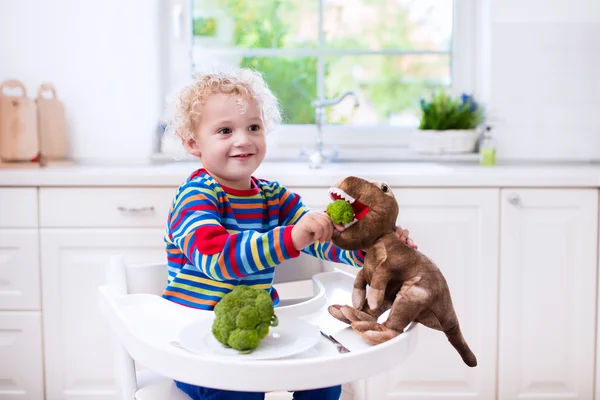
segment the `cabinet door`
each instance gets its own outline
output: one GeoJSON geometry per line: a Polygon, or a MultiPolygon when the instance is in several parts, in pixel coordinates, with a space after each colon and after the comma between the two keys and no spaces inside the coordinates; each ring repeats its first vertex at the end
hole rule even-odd
{"type": "Polygon", "coordinates": [[[42,349],[41,313],[37,311],[0,311],[0,400],[44,400],[42,349]]]}
{"type": "Polygon", "coordinates": [[[418,343],[414,352],[404,363],[384,374],[371,378],[367,382],[368,398],[380,400],[389,399],[493,399],[495,394],[497,322],[498,247],[499,225],[499,191],[494,189],[402,189],[394,191],[400,208],[398,224],[410,230],[410,235],[418,245],[421,252],[431,258],[438,266],[447,280],[463,334],[478,359],[478,367],[468,368],[442,332],[418,325],[418,343]]]}
{"type": "Polygon", "coordinates": [[[40,310],[40,282],[38,229],[0,229],[0,310],[40,310]]]}
{"type": "Polygon", "coordinates": [[[532,189],[502,190],[500,293],[499,368],[498,394],[500,399],[553,399],[562,398],[593,399],[594,348],[595,334],[597,217],[598,195],[596,190],[564,189],[560,190],[532,189]]]}
{"type": "Polygon", "coordinates": [[[105,269],[110,255],[123,254],[127,263],[166,262],[163,239],[164,229],[41,229],[42,300],[43,314],[46,395],[48,400],[116,399],[116,395],[110,331],[98,309],[98,286],[105,283],[105,269]]]}

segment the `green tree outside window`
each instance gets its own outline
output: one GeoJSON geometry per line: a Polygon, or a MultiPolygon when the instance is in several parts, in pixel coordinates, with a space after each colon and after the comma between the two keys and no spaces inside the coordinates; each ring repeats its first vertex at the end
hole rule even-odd
{"type": "MultiPolygon", "coordinates": [[[[441,76],[449,76],[449,55],[360,55],[323,56],[325,74],[324,79],[326,97],[334,97],[349,89],[357,90],[366,99],[381,123],[386,123],[392,116],[409,111],[418,112],[420,98],[427,96],[445,83],[435,82],[441,76]],[[362,78],[357,76],[357,69],[362,72],[362,78]]],[[[318,0],[194,0],[194,10],[201,10],[209,4],[224,11],[235,23],[232,47],[255,49],[314,49],[317,45],[316,40],[297,41],[298,32],[307,30],[307,13],[314,17],[318,6],[318,0]]],[[[285,124],[313,124],[315,120],[315,111],[310,104],[317,96],[317,56],[246,56],[241,58],[240,66],[253,68],[261,72],[278,98],[283,110],[285,124]]],[[[370,49],[374,42],[379,49],[411,49],[414,29],[405,8],[398,3],[380,0],[363,0],[364,5],[378,13],[379,23],[370,25],[358,34],[337,35],[326,31],[328,49],[370,49]]],[[[216,31],[217,27],[201,18],[194,18],[194,35],[200,35],[216,31]]],[[[347,118],[327,111],[327,123],[346,123],[347,118]]],[[[334,16],[335,9],[326,12],[334,16]]]]}

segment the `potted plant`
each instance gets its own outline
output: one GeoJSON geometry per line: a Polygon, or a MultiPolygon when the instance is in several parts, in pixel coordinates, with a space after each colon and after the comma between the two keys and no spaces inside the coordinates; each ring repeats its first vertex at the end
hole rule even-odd
{"type": "Polygon", "coordinates": [[[430,101],[421,100],[421,117],[418,130],[412,132],[409,144],[410,149],[418,153],[443,154],[471,153],[475,151],[478,138],[478,127],[483,123],[484,115],[482,108],[477,103],[472,96],[464,94],[459,98],[453,98],[445,92],[433,94],[430,101]]]}

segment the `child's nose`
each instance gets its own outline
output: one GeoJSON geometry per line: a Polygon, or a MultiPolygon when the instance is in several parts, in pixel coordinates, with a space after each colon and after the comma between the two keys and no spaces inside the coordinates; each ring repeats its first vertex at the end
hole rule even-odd
{"type": "Polygon", "coordinates": [[[237,134],[236,135],[234,145],[240,147],[248,145],[251,143],[250,136],[245,132],[241,132],[237,134]]]}

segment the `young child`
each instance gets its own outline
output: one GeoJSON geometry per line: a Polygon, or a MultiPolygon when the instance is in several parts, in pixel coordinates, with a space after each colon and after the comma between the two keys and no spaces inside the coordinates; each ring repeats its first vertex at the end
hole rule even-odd
{"type": "MultiPolygon", "coordinates": [[[[279,302],[277,291],[273,288],[274,267],[304,252],[319,258],[361,267],[364,259],[362,252],[352,252],[341,250],[329,242],[335,228],[329,216],[322,212],[310,212],[303,204],[301,198],[278,183],[256,178],[252,175],[264,159],[266,151],[265,135],[281,121],[277,101],[260,74],[246,69],[238,69],[228,73],[216,73],[199,76],[179,93],[174,116],[169,127],[179,136],[188,152],[202,160],[203,168],[193,172],[179,188],[171,207],[165,239],[168,256],[169,280],[162,297],[189,307],[212,310],[221,298],[236,286],[242,284],[268,291],[275,305],[279,302]]],[[[176,381],[178,387],[195,400],[245,400],[264,399],[264,393],[234,392],[194,386],[176,381]]],[[[342,386],[295,392],[294,399],[338,400],[342,386]]],[[[412,245],[407,231],[399,229],[398,233],[402,240],[412,245]]]]}

